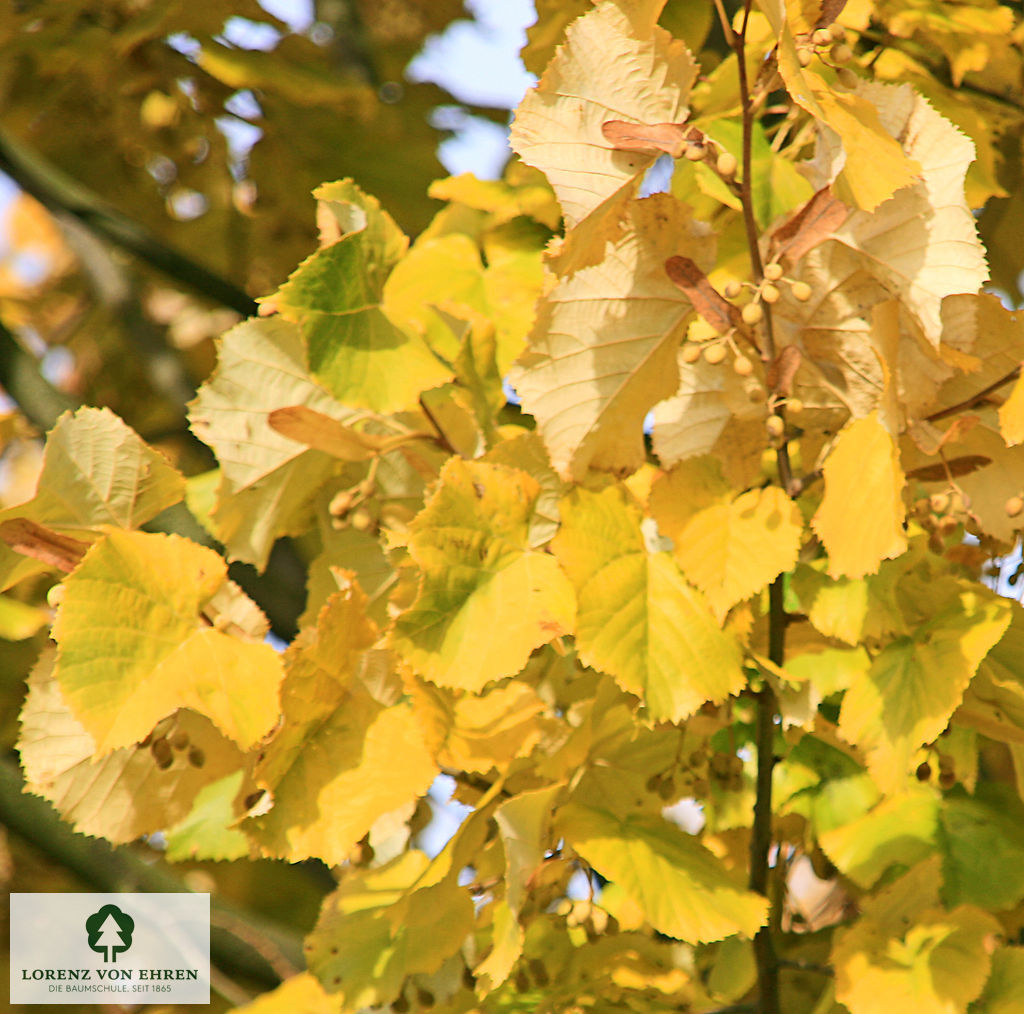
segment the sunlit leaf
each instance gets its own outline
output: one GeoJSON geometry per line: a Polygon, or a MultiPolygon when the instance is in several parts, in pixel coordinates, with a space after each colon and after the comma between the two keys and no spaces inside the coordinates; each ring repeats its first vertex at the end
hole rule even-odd
{"type": "Polygon", "coordinates": [[[871,888],[895,864],[911,866],[935,852],[938,846],[940,804],[935,791],[922,787],[883,800],[868,813],[821,833],[818,841],[834,865],[860,887],[871,888]]]}
{"type": "Polygon", "coordinates": [[[832,144],[845,156],[836,189],[842,200],[870,212],[897,191],[913,182],[918,166],[912,159],[905,156],[898,143],[884,125],[878,110],[867,98],[834,90],[813,67],[803,67],[798,59],[793,27],[789,22],[789,13],[795,7],[784,0],[759,0],[759,5],[770,21],[778,39],[778,56],[779,68],[788,90],[796,102],[815,117],[839,141],[832,144]]]}
{"type": "Polygon", "coordinates": [[[421,674],[443,685],[479,691],[489,681],[516,674],[534,649],[572,629],[576,603],[572,589],[552,556],[529,549],[529,523],[540,486],[524,472],[502,466],[452,459],[444,469],[440,486],[413,524],[409,550],[424,574],[417,601],[397,619],[393,644],[421,674]],[[493,637],[494,629],[501,629],[501,639],[493,637]]]}
{"type": "Polygon", "coordinates": [[[264,567],[276,537],[299,531],[311,516],[311,501],[317,489],[338,467],[335,458],[280,434],[268,423],[272,411],[301,405],[344,423],[351,416],[309,374],[298,328],[282,319],[247,320],[221,337],[217,370],[201,389],[191,408],[192,430],[215,450],[221,465],[217,505],[212,517],[215,532],[232,556],[264,567]]]}
{"type": "Polygon", "coordinates": [[[907,541],[902,525],[905,513],[902,495],[904,480],[895,443],[876,415],[872,414],[849,425],[841,434],[824,467],[825,495],[811,523],[828,552],[830,576],[859,578],[876,572],[882,560],[896,557],[906,549],[907,541]]]}
{"type": "Polygon", "coordinates": [[[336,237],[301,264],[273,298],[273,306],[286,318],[298,324],[307,347],[311,372],[339,399],[351,405],[387,412],[413,407],[420,392],[446,380],[451,374],[431,353],[421,337],[390,318],[383,304],[385,281],[405,251],[407,239],[375,199],[361,192],[350,180],[320,186],[314,194],[337,220],[336,237]]]}
{"type": "Polygon", "coordinates": [[[1000,639],[1011,621],[1009,604],[981,586],[947,580],[932,586],[927,620],[909,636],[900,637],[887,644],[874,659],[867,679],[856,682],[844,697],[839,725],[842,736],[865,750],[872,775],[886,791],[895,791],[904,782],[914,749],[936,738],[947,724],[982,659],[1000,639]]]}
{"type": "Polygon", "coordinates": [[[686,578],[703,591],[720,619],[735,603],[754,594],[796,563],[803,527],[799,511],[783,490],[775,486],[745,492],[734,499],[731,485],[725,482],[714,459],[702,459],[676,467],[653,487],[650,507],[661,532],[673,540],[672,552],[686,578]]]}
{"type": "Polygon", "coordinates": [[[636,3],[629,0],[611,0],[573,23],[566,32],[566,42],[546,69],[537,88],[528,93],[516,112],[510,144],[525,162],[545,172],[561,204],[567,225],[571,228],[615,195],[632,196],[643,172],[652,164],[656,155],[617,151],[601,132],[607,120],[627,120],[641,124],[678,123],[687,118],[687,97],[698,67],[685,45],[654,24],[663,2],[636,3]],[[640,90],[634,86],[638,76],[647,84],[640,90]]]}
{"type": "Polygon", "coordinates": [[[283,673],[278,655],[256,635],[240,628],[231,610],[247,602],[249,614],[256,609],[226,581],[226,564],[215,552],[178,537],[111,530],[87,555],[67,581],[52,633],[59,649],[54,673],[74,714],[96,741],[97,756],[139,742],[161,720],[180,708],[192,708],[208,716],[223,733],[244,748],[251,746],[274,726],[278,712],[278,687],[283,673]],[[210,607],[220,597],[221,607],[210,607]]]}
{"type": "Polygon", "coordinates": [[[751,938],[766,918],[767,901],[741,887],[712,854],[694,838],[660,818],[632,817],[624,820],[607,811],[570,803],[558,812],[557,826],[578,853],[604,877],[614,882],[640,906],[651,925],[660,932],[694,943],[718,940],[739,932],[751,938]]]}
{"type": "Polygon", "coordinates": [[[938,906],[938,877],[935,862],[921,864],[864,904],[862,918],[855,926],[838,931],[831,956],[836,970],[836,996],[854,1014],[880,1014],[892,1010],[892,1004],[908,1005],[922,1014],[946,1014],[951,1011],[962,1011],[981,993],[991,965],[991,944],[1000,927],[994,918],[976,907],[964,904],[948,912],[938,906]]]}
{"type": "Polygon", "coordinates": [[[400,699],[400,690],[387,653],[370,650],[376,639],[376,626],[365,616],[365,596],[354,586],[329,598],[316,628],[308,629],[288,650],[282,696],[282,722],[253,770],[253,777],[273,801],[269,811],[246,821],[244,828],[265,855],[297,861],[317,855],[332,863],[341,863],[379,817],[416,798],[427,789],[438,771],[427,750],[411,707],[400,699]]]}
{"type": "Polygon", "coordinates": [[[211,785],[240,772],[243,759],[241,751],[216,730],[208,719],[185,708],[159,725],[145,741],[116,749],[96,759],[94,740],[69,709],[53,673],[53,653],[44,654],[30,677],[28,695],[21,713],[21,731],[18,747],[24,767],[27,789],[46,798],[80,833],[104,837],[115,843],[127,842],[169,827],[189,814],[197,795],[211,785]]]}
{"type": "Polygon", "coordinates": [[[687,583],[668,553],[647,553],[640,527],[640,512],[619,487],[612,486],[598,494],[579,489],[562,504],[563,523],[552,548],[579,594],[577,640],[583,662],[614,676],[623,688],[641,696],[654,719],[680,720],[695,712],[706,700],[719,701],[743,687],[746,679],[739,665],[739,647],[732,635],[721,630],[701,593],[687,583]]]}
{"type": "Polygon", "coordinates": [[[687,251],[699,263],[710,250],[710,243],[679,202],[667,195],[659,194],[630,205],[627,214],[628,230],[620,240],[606,244],[602,261],[565,278],[541,301],[528,347],[509,378],[527,410],[535,416],[556,469],[565,477],[581,477],[589,467],[623,474],[633,471],[644,461],[643,417],[657,402],[672,395],[677,388],[676,352],[691,305],[667,276],[664,266],[667,257],[687,251]]]}
{"type": "MultiPolygon", "coordinates": [[[[27,503],[0,512],[0,523],[9,519],[28,519],[68,536],[90,540],[104,524],[127,529],[137,528],[184,497],[184,479],[161,454],[146,445],[128,426],[107,409],[86,408],[62,415],[48,437],[35,497],[27,503]]],[[[38,564],[12,552],[6,545],[0,545],[0,587],[6,587],[41,569],[38,564]]]]}

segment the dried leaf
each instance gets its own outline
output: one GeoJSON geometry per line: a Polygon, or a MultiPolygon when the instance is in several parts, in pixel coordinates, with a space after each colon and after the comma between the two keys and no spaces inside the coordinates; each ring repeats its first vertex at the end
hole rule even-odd
{"type": "Polygon", "coordinates": [[[15,551],[25,556],[31,557],[67,573],[73,571],[89,548],[90,543],[62,535],[27,518],[17,518],[0,523],[0,538],[15,551]]]}
{"type": "Polygon", "coordinates": [[[647,154],[665,153],[675,158],[681,157],[691,133],[702,136],[700,132],[687,127],[685,123],[635,124],[620,120],[609,120],[602,124],[602,134],[616,150],[641,152],[647,154]]]}
{"type": "Polygon", "coordinates": [[[705,274],[693,260],[687,257],[676,255],[665,261],[665,270],[670,280],[682,290],[698,313],[720,334],[724,334],[733,328],[745,328],[739,309],[725,298],[713,287],[705,274]]]}

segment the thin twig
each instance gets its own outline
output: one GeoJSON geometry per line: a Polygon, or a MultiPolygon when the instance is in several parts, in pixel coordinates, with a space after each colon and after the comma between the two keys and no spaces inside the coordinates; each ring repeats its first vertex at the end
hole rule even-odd
{"type": "Polygon", "coordinates": [[[736,37],[723,6],[722,0],[714,0],[718,15],[727,44],[735,51],[737,48],[737,42],[736,37]]]}

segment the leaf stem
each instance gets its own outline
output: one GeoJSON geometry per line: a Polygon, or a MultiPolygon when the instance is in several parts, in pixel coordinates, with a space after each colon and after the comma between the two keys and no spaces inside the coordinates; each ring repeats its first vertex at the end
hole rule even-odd
{"type": "MultiPolygon", "coordinates": [[[[757,760],[756,795],[751,833],[749,885],[752,890],[769,898],[770,856],[772,837],[772,778],[775,761],[774,747],[775,723],[778,707],[773,690],[766,684],[756,695],[756,730],[755,737],[757,760]]],[[[745,0],[743,21],[735,43],[742,110],[742,174],[740,197],[754,283],[759,286],[765,276],[759,246],[759,233],[753,207],[751,182],[752,166],[752,139],[755,111],[751,98],[745,58],[745,39],[752,1],[745,0]]],[[[759,989],[758,1014],[780,1014],[779,977],[771,920],[755,936],[754,947],[759,989]]],[[[785,652],[785,618],[782,579],[780,575],[769,588],[769,657],[774,664],[781,665],[785,652]]],[[[762,359],[766,365],[774,361],[776,356],[771,307],[764,303],[762,359]]],[[[781,486],[792,495],[793,477],[787,446],[784,442],[776,451],[781,486]]]]}
{"type": "Polygon", "coordinates": [[[933,413],[925,417],[926,421],[934,422],[948,417],[973,406],[1004,385],[1019,378],[1021,374],[1021,367],[1017,366],[1005,375],[974,394],[968,398],[958,403],[933,413]]]}
{"type": "MultiPolygon", "coordinates": [[[[745,57],[745,37],[753,0],[745,0],[744,15],[739,34],[733,36],[737,62],[742,114],[742,178],[739,184],[739,192],[754,284],[759,286],[764,279],[764,268],[759,245],[759,231],[754,211],[751,182],[752,170],[752,140],[755,110],[751,97],[745,57]]],[[[766,366],[776,359],[776,349],[771,306],[762,301],[763,319],[762,323],[764,339],[761,357],[766,366]]],[[[793,495],[794,479],[787,443],[783,442],[777,449],[777,460],[780,484],[789,495],[793,495]]],[[[774,411],[784,419],[784,408],[780,406],[774,411]]]]}

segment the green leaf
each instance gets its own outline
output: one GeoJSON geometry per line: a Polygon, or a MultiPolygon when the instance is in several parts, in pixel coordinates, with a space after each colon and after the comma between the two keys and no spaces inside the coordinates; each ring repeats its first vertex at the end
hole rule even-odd
{"type": "Polygon", "coordinates": [[[420,392],[447,380],[452,372],[433,356],[423,338],[390,316],[384,304],[384,284],[406,250],[407,239],[375,199],[363,193],[349,179],[317,188],[313,195],[327,207],[320,214],[322,248],[305,260],[273,298],[273,305],[287,319],[298,323],[307,346],[311,371],[341,402],[386,413],[414,407],[420,392]]]}
{"type": "Polygon", "coordinates": [[[1005,947],[996,951],[992,958],[992,971],[981,998],[969,1007],[970,1014],[1016,1014],[1024,1004],[1024,947],[1005,947]]]}
{"type": "Polygon", "coordinates": [[[1010,623],[1010,605],[980,585],[948,579],[931,585],[932,601],[920,605],[931,614],[911,636],[893,640],[875,657],[866,679],[855,682],[843,700],[839,724],[840,735],[865,750],[870,773],[886,791],[897,791],[906,779],[913,754],[918,747],[935,739],[949,722],[982,659],[1000,639],[1010,623]]]}
{"type": "Polygon", "coordinates": [[[261,613],[226,579],[226,564],[218,554],[178,536],[113,531],[91,548],[66,584],[52,634],[59,647],[55,674],[73,712],[96,741],[97,756],[141,741],[159,721],[184,706],[206,715],[225,735],[248,749],[275,725],[282,668],[278,654],[262,640],[267,628],[261,613]]]}
{"type": "Polygon", "coordinates": [[[1024,897],[1024,805],[1012,790],[1004,785],[980,785],[976,797],[950,796],[945,800],[941,812],[944,895],[949,904],[970,903],[997,912],[1014,908],[1024,897]]]}
{"type": "Polygon", "coordinates": [[[707,700],[718,702],[745,686],[738,643],[730,633],[720,630],[703,595],[686,582],[668,553],[647,553],[640,525],[640,512],[621,487],[612,486],[597,494],[579,488],[562,502],[562,526],[551,547],[578,592],[577,642],[583,662],[612,675],[623,688],[642,697],[653,719],[678,721],[694,713],[707,700]]]}
{"type": "Polygon", "coordinates": [[[165,854],[168,861],[177,862],[193,860],[224,861],[248,858],[250,853],[249,840],[243,832],[234,826],[235,818],[234,802],[243,782],[244,772],[240,770],[200,789],[195,798],[193,807],[184,819],[166,830],[165,836],[167,844],[165,854]]]}
{"type": "Polygon", "coordinates": [[[922,786],[904,793],[886,798],[868,813],[852,821],[822,832],[819,836],[819,843],[836,867],[860,887],[871,888],[892,865],[911,866],[935,852],[937,845],[939,801],[934,791],[922,786]]]}
{"type": "Polygon", "coordinates": [[[557,812],[556,829],[594,869],[620,887],[641,909],[652,926],[660,932],[692,943],[716,941],[740,932],[752,938],[767,916],[767,901],[741,887],[714,855],[695,839],[661,818],[638,815],[623,819],[607,811],[570,803],[557,812]]]}
{"type": "Polygon", "coordinates": [[[552,556],[531,550],[529,524],[539,492],[538,482],[524,472],[498,465],[451,459],[441,473],[441,484],[412,525],[409,551],[423,573],[418,599],[396,621],[392,643],[415,669],[436,683],[478,691],[491,681],[516,674],[524,665],[533,650],[572,629],[576,602],[572,589],[552,556]]]}
{"type": "Polygon", "coordinates": [[[282,696],[282,721],[253,770],[253,779],[270,795],[270,811],[249,818],[243,828],[265,855],[296,861],[317,856],[332,864],[342,863],[377,819],[424,794],[437,772],[409,703],[400,700],[401,690],[388,653],[371,649],[377,637],[376,626],[365,616],[365,597],[355,585],[334,594],[323,609],[316,628],[305,630],[288,650],[282,696]]]}
{"type": "MultiPolygon", "coordinates": [[[[184,497],[185,481],[162,454],[150,448],[109,409],[83,408],[74,413],[64,413],[49,433],[35,497],[26,503],[0,512],[0,523],[11,518],[26,518],[80,539],[93,537],[104,526],[135,529],[184,497]]],[[[26,576],[44,569],[34,560],[25,559],[0,542],[0,588],[9,587],[26,576]]]]}

